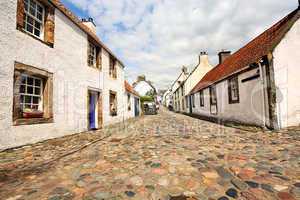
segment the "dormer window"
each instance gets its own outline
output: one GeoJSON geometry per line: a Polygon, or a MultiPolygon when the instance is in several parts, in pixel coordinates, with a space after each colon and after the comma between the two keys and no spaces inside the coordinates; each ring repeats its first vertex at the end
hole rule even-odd
{"type": "Polygon", "coordinates": [[[88,59],[88,65],[91,66],[96,67],[96,54],[97,54],[96,50],[96,46],[91,43],[89,43],[88,59]]]}
{"type": "Polygon", "coordinates": [[[44,17],[45,8],[41,4],[34,0],[24,0],[24,5],[25,9],[24,16],[24,30],[29,33],[41,39],[43,38],[44,17]]]}

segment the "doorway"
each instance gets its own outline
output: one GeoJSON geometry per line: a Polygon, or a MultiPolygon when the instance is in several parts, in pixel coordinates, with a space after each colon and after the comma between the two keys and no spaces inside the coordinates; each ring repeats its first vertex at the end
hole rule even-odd
{"type": "Polygon", "coordinates": [[[139,116],[140,114],[140,109],[139,111],[140,106],[139,102],[139,98],[136,98],[135,96],[134,101],[134,105],[135,113],[135,117],[139,116]]]}
{"type": "Polygon", "coordinates": [[[100,92],[91,90],[88,90],[88,129],[91,130],[95,130],[101,128],[102,128],[102,100],[100,92]]]}

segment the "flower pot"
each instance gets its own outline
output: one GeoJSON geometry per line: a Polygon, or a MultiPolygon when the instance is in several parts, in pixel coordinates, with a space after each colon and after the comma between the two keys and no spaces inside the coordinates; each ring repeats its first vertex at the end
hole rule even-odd
{"type": "Polygon", "coordinates": [[[39,111],[35,111],[33,112],[23,112],[23,118],[43,118],[43,114],[45,113],[39,111]]]}

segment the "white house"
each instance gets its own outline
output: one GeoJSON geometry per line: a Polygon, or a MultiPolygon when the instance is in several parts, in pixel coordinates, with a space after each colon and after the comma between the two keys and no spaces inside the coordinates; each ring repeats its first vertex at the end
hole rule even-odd
{"type": "Polygon", "coordinates": [[[186,79],[188,75],[188,71],[186,67],[183,66],[180,74],[173,84],[172,84],[171,88],[173,99],[173,104],[174,108],[173,108],[175,112],[184,112],[185,110],[185,94],[186,96],[184,89],[184,82],[186,79]]]}
{"type": "Polygon", "coordinates": [[[194,98],[194,96],[192,95],[188,95],[197,84],[204,76],[205,74],[213,68],[209,61],[208,56],[206,52],[201,52],[199,56],[199,61],[197,65],[190,73],[186,78],[186,79],[184,82],[184,89],[186,97],[185,102],[186,100],[186,106],[184,112],[189,113],[193,112],[192,111],[192,107],[195,107],[194,98]]]}
{"type": "Polygon", "coordinates": [[[141,110],[140,97],[139,95],[127,81],[124,82],[125,86],[125,94],[124,98],[126,99],[125,118],[127,119],[140,116],[141,114],[141,110]]]}
{"type": "Polygon", "coordinates": [[[300,12],[298,8],[292,12],[232,55],[228,52],[223,52],[219,53],[220,63],[206,74],[190,93],[190,95],[194,95],[194,100],[195,108],[192,109],[192,113],[202,117],[223,121],[230,121],[256,125],[273,129],[278,129],[290,126],[296,126],[300,124],[300,83],[298,79],[300,71],[300,19],[300,12]]]}
{"type": "Polygon", "coordinates": [[[172,109],[173,107],[173,97],[172,90],[168,90],[164,93],[162,102],[165,107],[170,108],[172,109]]]}
{"type": "Polygon", "coordinates": [[[99,39],[96,35],[96,28],[91,18],[81,21],[75,16],[58,0],[9,0],[0,2],[0,13],[2,17],[0,21],[0,86],[1,90],[0,97],[0,149],[10,148],[88,130],[100,128],[104,125],[119,122],[124,119],[124,110],[125,106],[124,97],[125,90],[124,83],[124,67],[122,63],[99,39]]]}

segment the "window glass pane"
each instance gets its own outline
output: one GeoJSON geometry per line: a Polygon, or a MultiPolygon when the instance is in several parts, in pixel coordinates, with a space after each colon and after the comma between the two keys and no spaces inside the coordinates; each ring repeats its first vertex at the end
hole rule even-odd
{"type": "Polygon", "coordinates": [[[26,77],[24,76],[22,76],[21,79],[22,84],[26,84],[26,77]]]}
{"type": "Polygon", "coordinates": [[[25,93],[25,85],[21,85],[20,88],[20,93],[25,93]]]}
{"type": "Polygon", "coordinates": [[[32,105],[31,109],[36,110],[38,110],[38,105],[32,105]]]}
{"type": "Polygon", "coordinates": [[[33,78],[28,77],[27,80],[27,84],[29,85],[33,85],[33,78]]]}
{"type": "Polygon", "coordinates": [[[25,96],[25,103],[31,103],[31,96],[25,96]]]}
{"type": "Polygon", "coordinates": [[[39,102],[39,97],[33,97],[33,104],[38,104],[39,102]]]}
{"type": "Polygon", "coordinates": [[[40,31],[38,29],[34,29],[34,35],[38,36],[39,38],[40,34],[40,31]]]}
{"type": "Polygon", "coordinates": [[[27,94],[33,94],[33,87],[28,86],[27,89],[27,94]]]}
{"type": "Polygon", "coordinates": [[[37,21],[35,21],[35,28],[39,30],[41,29],[41,23],[37,21]]]}
{"type": "Polygon", "coordinates": [[[32,26],[28,24],[27,25],[27,29],[26,30],[31,33],[33,32],[33,26],[32,26]]]}
{"type": "Polygon", "coordinates": [[[34,21],[32,17],[28,16],[27,17],[27,23],[30,23],[28,24],[33,25],[33,21],[34,21]]]}
{"type": "Polygon", "coordinates": [[[30,7],[29,12],[31,15],[35,16],[35,9],[32,7],[30,7]]]}
{"type": "Polygon", "coordinates": [[[41,93],[40,88],[35,88],[35,95],[40,95],[41,93]]]}
{"type": "Polygon", "coordinates": [[[29,104],[25,104],[24,107],[24,109],[31,109],[31,105],[29,104]]]}
{"type": "Polygon", "coordinates": [[[37,13],[37,18],[42,21],[42,14],[41,13],[37,13]]]}
{"type": "Polygon", "coordinates": [[[43,13],[43,9],[40,5],[36,6],[38,7],[38,11],[41,13],[43,13]]]}
{"type": "Polygon", "coordinates": [[[39,79],[35,79],[34,83],[35,82],[34,86],[35,85],[36,87],[40,87],[41,85],[41,81],[39,79]]]}

